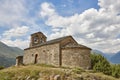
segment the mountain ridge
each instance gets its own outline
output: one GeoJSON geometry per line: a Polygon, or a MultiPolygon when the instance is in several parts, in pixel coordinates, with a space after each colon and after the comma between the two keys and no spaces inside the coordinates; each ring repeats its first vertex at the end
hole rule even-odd
{"type": "Polygon", "coordinates": [[[92,50],[91,52],[96,54],[100,54],[106,58],[110,63],[115,64],[120,64],[120,51],[119,51],[116,53],[105,53],[99,50],[92,50]]]}
{"type": "Polygon", "coordinates": [[[111,63],[116,64],[120,64],[120,51],[117,52],[117,53],[110,58],[111,63]]]}
{"type": "Polygon", "coordinates": [[[23,55],[23,50],[19,49],[21,48],[7,46],[7,45],[0,41],[0,66],[8,67],[15,64],[15,58],[20,55],[23,55]]]}

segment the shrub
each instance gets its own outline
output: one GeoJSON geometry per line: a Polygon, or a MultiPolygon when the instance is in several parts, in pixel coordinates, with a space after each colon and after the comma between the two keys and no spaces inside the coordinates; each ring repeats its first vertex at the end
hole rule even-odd
{"type": "Polygon", "coordinates": [[[91,54],[91,65],[92,67],[91,68],[95,71],[99,72],[103,72],[103,73],[108,75],[112,75],[113,77],[120,78],[120,64],[116,65],[117,64],[112,64],[112,65],[108,62],[106,58],[105,58],[99,54],[91,54]]]}
{"type": "Polygon", "coordinates": [[[99,72],[103,72],[104,74],[111,75],[111,68],[110,63],[107,61],[108,60],[101,55],[99,54],[91,54],[91,66],[93,70],[99,72]]]}
{"type": "Polygon", "coordinates": [[[4,66],[0,66],[0,70],[5,68],[4,67],[4,66]]]}
{"type": "Polygon", "coordinates": [[[72,70],[72,71],[78,74],[81,74],[81,72],[85,72],[86,71],[80,68],[77,67],[72,70]]]}
{"type": "Polygon", "coordinates": [[[118,65],[114,64],[116,65],[111,65],[112,75],[113,77],[120,78],[120,65],[118,65]]]}

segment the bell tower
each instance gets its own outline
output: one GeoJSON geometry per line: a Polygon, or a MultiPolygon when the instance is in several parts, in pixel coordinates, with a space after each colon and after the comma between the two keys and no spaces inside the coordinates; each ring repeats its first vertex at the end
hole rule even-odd
{"type": "Polygon", "coordinates": [[[31,36],[30,47],[34,47],[35,46],[43,43],[46,42],[47,37],[41,32],[36,32],[38,33],[31,34],[31,36]]]}

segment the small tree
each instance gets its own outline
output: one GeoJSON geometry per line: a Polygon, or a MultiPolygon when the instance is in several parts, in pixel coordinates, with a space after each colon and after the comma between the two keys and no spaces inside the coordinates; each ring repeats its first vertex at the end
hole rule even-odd
{"type": "Polygon", "coordinates": [[[113,77],[120,78],[120,65],[111,65],[112,75],[113,77]]]}
{"type": "Polygon", "coordinates": [[[108,60],[99,54],[91,54],[91,61],[92,69],[98,72],[104,72],[102,73],[110,75],[111,73],[111,68],[110,63],[107,61],[108,60]]]}
{"type": "Polygon", "coordinates": [[[3,69],[5,68],[2,66],[0,66],[0,70],[3,69]]]}

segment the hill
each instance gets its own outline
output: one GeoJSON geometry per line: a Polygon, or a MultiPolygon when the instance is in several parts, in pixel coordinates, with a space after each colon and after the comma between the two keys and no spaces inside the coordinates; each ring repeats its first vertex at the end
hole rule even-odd
{"type": "Polygon", "coordinates": [[[92,53],[99,54],[100,54],[106,58],[110,63],[116,64],[120,64],[120,51],[116,53],[103,53],[102,51],[96,50],[92,50],[92,53]]]}
{"type": "Polygon", "coordinates": [[[120,51],[118,52],[110,58],[110,62],[116,64],[120,64],[120,51]]]}
{"type": "Polygon", "coordinates": [[[15,64],[15,58],[19,55],[23,55],[23,50],[20,49],[16,47],[12,47],[8,46],[5,44],[1,42],[0,43],[0,66],[3,66],[8,67],[14,64],[15,64]]]}
{"type": "Polygon", "coordinates": [[[49,65],[27,65],[29,66],[25,66],[13,67],[15,66],[8,68],[4,69],[0,71],[0,80],[119,80],[119,79],[111,77],[112,76],[108,76],[101,73],[96,73],[91,70],[92,71],[88,70],[84,70],[80,68],[64,68],[63,66],[63,68],[51,66],[49,65]]]}

